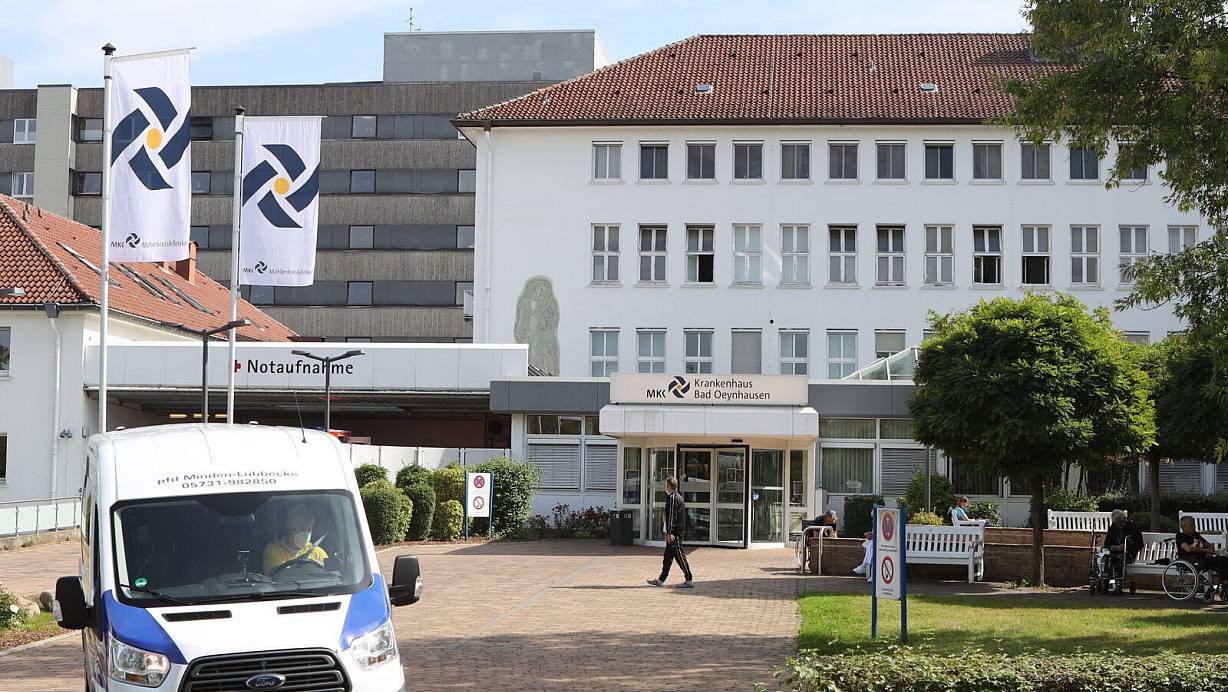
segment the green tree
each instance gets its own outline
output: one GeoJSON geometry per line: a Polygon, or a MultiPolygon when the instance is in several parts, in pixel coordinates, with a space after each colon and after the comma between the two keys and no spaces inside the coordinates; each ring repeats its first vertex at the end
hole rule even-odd
{"type": "Polygon", "coordinates": [[[1136,460],[1154,441],[1153,409],[1147,394],[1147,376],[1138,363],[1137,355],[1112,327],[1106,309],[1091,315],[1074,297],[1029,295],[1021,300],[1001,299],[980,302],[964,313],[929,316],[935,336],[922,344],[914,379],[919,388],[909,404],[918,441],[942,449],[953,461],[1010,478],[1018,487],[1030,489],[1033,533],[1033,583],[1044,584],[1043,531],[1045,524],[1045,487],[1052,484],[1067,461],[1087,466],[1136,460]]]}

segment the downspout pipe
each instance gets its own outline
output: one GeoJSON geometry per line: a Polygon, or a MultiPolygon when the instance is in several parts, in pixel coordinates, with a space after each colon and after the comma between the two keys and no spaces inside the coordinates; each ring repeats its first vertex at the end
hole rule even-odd
{"type": "Polygon", "coordinates": [[[52,423],[50,482],[50,498],[58,497],[58,484],[59,480],[58,467],[58,458],[60,423],[62,339],[58,326],[59,306],[53,302],[48,302],[43,306],[54,334],[55,343],[54,348],[54,379],[52,409],[52,423]]]}
{"type": "Polygon", "coordinates": [[[493,202],[492,198],[493,190],[493,154],[491,140],[491,120],[482,121],[484,140],[486,171],[485,179],[484,228],[483,238],[484,250],[484,285],[482,289],[484,294],[482,327],[480,340],[487,343],[491,342],[491,289],[492,279],[491,275],[493,244],[493,221],[492,216],[493,202]]]}

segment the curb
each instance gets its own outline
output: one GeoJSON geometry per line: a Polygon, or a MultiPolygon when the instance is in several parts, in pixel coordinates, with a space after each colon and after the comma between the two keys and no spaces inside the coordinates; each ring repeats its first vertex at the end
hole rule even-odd
{"type": "Polygon", "coordinates": [[[44,646],[79,635],[73,632],[64,632],[66,633],[51,636],[47,638],[8,649],[0,650],[0,659],[15,654],[44,646]]]}

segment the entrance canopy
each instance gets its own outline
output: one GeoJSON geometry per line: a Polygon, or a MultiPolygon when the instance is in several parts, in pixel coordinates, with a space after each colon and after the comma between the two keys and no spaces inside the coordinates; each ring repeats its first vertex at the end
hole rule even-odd
{"type": "Polygon", "coordinates": [[[610,404],[600,408],[600,429],[602,434],[614,437],[670,436],[735,438],[742,437],[768,437],[780,439],[816,439],[818,434],[818,413],[810,406],[711,406],[644,404],[610,404]]]}

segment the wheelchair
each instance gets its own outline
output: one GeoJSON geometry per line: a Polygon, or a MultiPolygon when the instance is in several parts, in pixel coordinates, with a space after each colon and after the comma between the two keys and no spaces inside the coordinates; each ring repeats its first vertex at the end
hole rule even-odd
{"type": "Polygon", "coordinates": [[[1167,565],[1162,575],[1162,586],[1165,593],[1174,601],[1187,601],[1199,595],[1205,603],[1211,603],[1218,593],[1221,602],[1228,602],[1228,594],[1225,590],[1222,579],[1216,579],[1216,571],[1186,559],[1175,559],[1167,565]]]}
{"type": "Polygon", "coordinates": [[[1135,579],[1126,572],[1125,567],[1127,562],[1123,553],[1112,553],[1106,548],[1094,546],[1097,538],[1093,535],[1092,544],[1092,557],[1089,569],[1089,588],[1092,595],[1101,594],[1122,593],[1122,588],[1127,586],[1130,594],[1135,594],[1137,589],[1135,579]]]}

